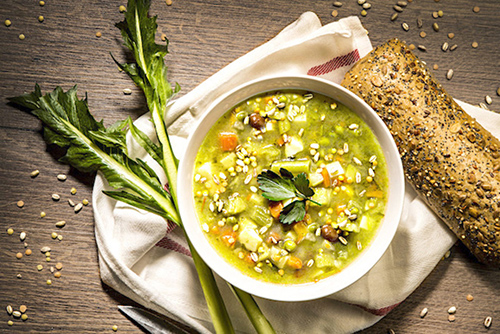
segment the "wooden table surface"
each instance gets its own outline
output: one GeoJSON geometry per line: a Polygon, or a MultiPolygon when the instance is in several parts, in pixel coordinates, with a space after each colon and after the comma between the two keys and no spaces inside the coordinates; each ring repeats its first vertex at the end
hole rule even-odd
{"type": "MultiPolygon", "coordinates": [[[[29,320],[15,320],[11,328],[6,323],[11,318],[4,310],[0,312],[0,333],[39,332],[110,333],[116,324],[121,332],[141,332],[117,311],[116,305],[134,303],[101,283],[99,275],[91,204],[76,215],[67,203],[68,198],[77,202],[91,198],[93,176],[81,174],[56,161],[57,152],[48,150],[40,134],[41,125],[36,118],[7,104],[6,98],[32,90],[37,81],[45,92],[59,85],[66,89],[77,83],[81,92],[88,91],[90,107],[96,118],[108,125],[129,115],[136,118],[146,111],[144,99],[125,74],[119,72],[110,57],[110,52],[123,60],[125,56],[120,35],[114,24],[123,18],[118,9],[125,1],[73,0],[46,0],[43,7],[35,0],[3,0],[0,9],[0,187],[0,307],[27,305],[29,320]],[[27,247],[34,252],[17,260],[16,253],[27,250],[20,238],[20,231],[25,231],[27,247]],[[49,269],[58,262],[63,263],[62,278],[54,278],[49,269]],[[44,245],[51,248],[51,262],[47,262],[40,250],[44,245]],[[56,177],[60,172],[69,176],[65,182],[58,181],[56,177]],[[53,192],[62,195],[59,203],[50,199],[53,192]],[[51,239],[52,231],[62,235],[63,241],[51,239]],[[56,229],[55,222],[63,220],[67,222],[64,228],[56,229]],[[31,178],[30,172],[39,169],[39,177],[31,178]],[[123,95],[124,88],[132,88],[132,95],[123,95]],[[13,23],[9,28],[2,23],[7,18],[13,23]],[[25,204],[22,209],[15,204],[21,199],[25,204]],[[6,232],[9,227],[15,231],[12,236],[6,232]],[[74,196],[69,192],[73,187],[78,191],[74,196]],[[36,268],[40,263],[45,268],[39,272],[36,268]],[[41,14],[45,20],[41,23],[37,20],[41,14]],[[21,34],[26,35],[24,41],[17,38],[21,34]],[[46,285],[47,278],[52,280],[52,285],[46,285]],[[102,37],[96,38],[96,32],[102,32],[102,37]],[[40,219],[42,211],[47,215],[40,219]]],[[[454,97],[476,105],[485,101],[486,94],[494,100],[490,108],[500,110],[500,96],[495,92],[500,86],[500,3],[496,0],[413,0],[394,22],[390,21],[395,1],[373,0],[367,16],[361,18],[374,46],[394,37],[428,48],[426,52],[416,51],[429,65],[438,64],[437,77],[454,97]],[[455,51],[442,52],[441,45],[446,42],[459,45],[455,51]],[[432,12],[443,10],[444,16],[434,20],[432,12]],[[453,80],[447,80],[445,76],[449,68],[454,70],[453,80]],[[416,18],[423,19],[423,29],[417,29],[416,18]],[[406,21],[411,28],[406,33],[400,26],[406,21]],[[430,25],[439,23],[439,32],[435,32],[430,25]],[[428,34],[425,38],[418,37],[421,30],[428,34]],[[447,37],[447,33],[455,33],[453,40],[447,37]],[[479,43],[477,49],[471,46],[473,42],[479,43]],[[472,11],[474,6],[479,6],[479,12],[472,11]]],[[[169,80],[179,82],[183,95],[230,62],[271,38],[305,11],[314,11],[325,24],[350,15],[360,15],[361,8],[355,0],[345,1],[341,8],[332,7],[333,1],[301,1],[279,0],[272,1],[176,0],[168,7],[164,1],[153,0],[152,13],[158,14],[159,33],[164,33],[170,38],[169,80]],[[334,9],[338,10],[338,17],[331,16],[334,9]]],[[[451,248],[451,255],[440,262],[431,274],[404,302],[378,323],[362,333],[386,333],[390,327],[397,333],[500,333],[500,274],[498,270],[481,266],[460,244],[451,248]],[[447,308],[457,306],[456,320],[449,323],[447,308]],[[493,318],[493,325],[487,331],[482,323],[487,315],[493,318]],[[418,314],[425,306],[430,310],[423,320],[418,314]],[[473,295],[474,301],[466,301],[467,294],[473,295]]]]}

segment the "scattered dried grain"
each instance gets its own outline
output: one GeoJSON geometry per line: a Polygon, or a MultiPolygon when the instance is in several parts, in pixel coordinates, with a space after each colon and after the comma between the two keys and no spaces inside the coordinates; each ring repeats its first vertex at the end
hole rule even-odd
{"type": "Polygon", "coordinates": [[[474,13],[478,13],[480,11],[480,7],[476,6],[474,7],[472,8],[474,9],[472,9],[474,13]]]}
{"type": "Polygon", "coordinates": [[[475,41],[471,44],[472,48],[477,48],[478,47],[478,43],[475,41]]]}
{"type": "Polygon", "coordinates": [[[120,13],[122,13],[126,12],[126,7],[122,5],[120,5],[119,8],[120,13]]]}
{"type": "Polygon", "coordinates": [[[492,318],[493,317],[490,316],[486,317],[483,324],[485,328],[490,328],[492,323],[492,318]]]}
{"type": "Polygon", "coordinates": [[[491,105],[493,101],[492,102],[492,98],[488,95],[486,95],[485,98],[485,102],[490,105],[491,105]]]}
{"type": "Polygon", "coordinates": [[[434,31],[438,32],[439,30],[439,25],[437,23],[433,23],[432,27],[434,31]]]}
{"type": "Polygon", "coordinates": [[[52,282],[49,278],[46,282],[47,285],[51,285],[52,283],[52,282]]]}
{"type": "Polygon", "coordinates": [[[19,309],[21,313],[25,313],[27,310],[27,306],[25,305],[21,305],[19,309]]]}
{"type": "Polygon", "coordinates": [[[43,7],[45,5],[45,1],[41,0],[40,2],[39,0],[39,5],[43,7]]]}
{"type": "Polygon", "coordinates": [[[453,45],[448,49],[451,51],[453,51],[457,49],[459,47],[457,46],[459,45],[455,44],[453,45]]]}
{"type": "Polygon", "coordinates": [[[455,315],[451,314],[448,316],[448,321],[450,322],[454,322],[456,318],[455,315]]]}
{"type": "Polygon", "coordinates": [[[343,3],[339,1],[335,1],[333,4],[333,6],[338,7],[342,7],[343,3]]]}
{"type": "Polygon", "coordinates": [[[454,73],[453,69],[449,69],[447,72],[446,77],[448,80],[451,80],[454,74],[454,73]]]}
{"type": "Polygon", "coordinates": [[[88,199],[83,199],[82,202],[83,205],[86,206],[90,203],[89,202],[88,199]]]}
{"type": "Polygon", "coordinates": [[[22,314],[20,311],[16,310],[12,312],[13,317],[16,318],[20,318],[22,314]]]}
{"type": "Polygon", "coordinates": [[[52,239],[56,239],[58,234],[56,232],[52,232],[51,235],[52,239]]]}
{"type": "Polygon", "coordinates": [[[417,18],[417,26],[419,29],[423,27],[423,22],[421,18],[417,18]]]}
{"type": "Polygon", "coordinates": [[[7,305],[6,310],[8,314],[8,315],[12,315],[13,309],[11,305],[7,305]]]}
{"type": "Polygon", "coordinates": [[[83,207],[83,204],[82,203],[78,203],[74,208],[74,212],[76,213],[80,212],[83,207]]]}
{"type": "Polygon", "coordinates": [[[419,35],[421,38],[425,38],[426,36],[426,32],[425,31],[421,31],[419,34],[419,35]]]}
{"type": "Polygon", "coordinates": [[[39,271],[43,270],[43,265],[39,264],[38,266],[37,264],[37,270],[39,271]]]}
{"type": "Polygon", "coordinates": [[[66,181],[67,177],[65,174],[58,174],[57,177],[58,180],[61,181],[66,181]]]}
{"type": "Polygon", "coordinates": [[[398,13],[393,13],[391,17],[391,21],[395,21],[397,19],[398,15],[398,13]]]}
{"type": "Polygon", "coordinates": [[[45,246],[41,248],[41,252],[44,253],[50,252],[51,248],[47,246],[45,246]]]}
{"type": "Polygon", "coordinates": [[[58,262],[55,266],[55,267],[57,270],[61,270],[63,268],[63,264],[60,262],[58,262]]]}
{"type": "Polygon", "coordinates": [[[20,208],[23,208],[25,204],[24,201],[21,200],[17,202],[17,206],[20,208]]]}
{"type": "Polygon", "coordinates": [[[32,250],[30,249],[26,249],[25,251],[25,255],[30,256],[32,254],[32,250]]]}
{"type": "Polygon", "coordinates": [[[124,90],[123,88],[123,93],[126,95],[130,95],[132,94],[132,90],[129,88],[125,88],[124,90]]]}
{"type": "Polygon", "coordinates": [[[31,172],[30,175],[31,178],[36,178],[40,173],[40,171],[39,170],[35,170],[31,172]]]}
{"type": "Polygon", "coordinates": [[[55,223],[55,226],[61,228],[65,226],[66,224],[66,222],[64,221],[59,221],[55,223]]]}
{"type": "Polygon", "coordinates": [[[28,315],[26,314],[22,314],[21,317],[22,320],[25,321],[28,319],[28,315]]]}
{"type": "Polygon", "coordinates": [[[438,64],[434,64],[433,67],[434,70],[438,70],[439,67],[438,64]]]}
{"type": "Polygon", "coordinates": [[[423,318],[427,315],[428,311],[428,308],[423,308],[420,313],[420,317],[423,318]]]}
{"type": "Polygon", "coordinates": [[[408,31],[409,31],[409,25],[405,22],[403,22],[402,25],[403,30],[408,31]]]}
{"type": "Polygon", "coordinates": [[[333,10],[331,14],[333,18],[334,17],[337,17],[338,15],[338,11],[337,10],[333,10]]]}
{"type": "Polygon", "coordinates": [[[19,253],[16,254],[16,258],[19,259],[21,259],[23,256],[23,254],[19,252],[19,253]]]}
{"type": "Polygon", "coordinates": [[[40,23],[44,22],[44,16],[41,16],[41,14],[38,18],[38,20],[40,23]]]}
{"type": "Polygon", "coordinates": [[[457,310],[455,306],[452,306],[446,311],[450,314],[455,314],[457,310]]]}
{"type": "Polygon", "coordinates": [[[417,47],[413,44],[410,44],[409,47],[410,50],[413,50],[417,47]]]}
{"type": "Polygon", "coordinates": [[[367,15],[367,11],[363,9],[361,12],[361,16],[365,17],[367,15]]]}
{"type": "Polygon", "coordinates": [[[40,218],[44,218],[46,215],[47,214],[43,211],[41,211],[40,214],[40,218]]]}
{"type": "Polygon", "coordinates": [[[55,278],[60,278],[62,274],[60,273],[62,272],[58,271],[53,274],[55,278]]]}
{"type": "Polygon", "coordinates": [[[12,235],[14,232],[15,231],[11,228],[9,228],[8,227],[7,232],[8,235],[12,235]]]}

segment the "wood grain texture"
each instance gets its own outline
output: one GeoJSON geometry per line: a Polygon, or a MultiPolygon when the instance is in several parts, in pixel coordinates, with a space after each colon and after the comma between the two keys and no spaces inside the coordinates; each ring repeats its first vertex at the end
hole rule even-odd
{"type": "MultiPolygon", "coordinates": [[[[144,99],[125,74],[119,72],[109,56],[110,51],[120,60],[126,57],[119,32],[114,26],[122,17],[117,8],[126,1],[70,0],[63,1],[47,0],[44,8],[38,5],[38,1],[4,0],[0,9],[0,182],[0,264],[0,307],[27,305],[29,318],[25,323],[17,319],[12,327],[7,326],[8,314],[0,310],[0,333],[41,332],[112,333],[112,325],[118,325],[120,332],[141,332],[117,311],[116,304],[134,304],[100,282],[93,228],[92,206],[85,207],[78,215],[74,213],[67,200],[91,199],[93,176],[83,175],[57,162],[57,152],[47,149],[40,135],[40,124],[35,118],[7,104],[5,98],[32,90],[37,81],[45,92],[59,85],[66,89],[78,82],[80,92],[88,91],[90,107],[94,115],[108,125],[129,115],[136,118],[146,111],[144,99]],[[26,250],[18,235],[22,231],[28,232],[27,243],[33,254],[17,260],[15,254],[26,250]],[[48,268],[58,262],[63,262],[62,278],[54,278],[48,268]],[[47,263],[39,249],[44,246],[51,246],[51,262],[47,263]],[[52,240],[50,234],[55,231],[65,236],[62,241],[52,240]],[[55,178],[58,173],[68,174],[68,180],[62,183],[55,178]],[[59,231],[54,223],[66,219],[67,225],[59,231]],[[29,174],[34,169],[40,169],[40,175],[33,180],[29,174]],[[61,200],[55,203],[51,198],[52,193],[61,194],[61,200]],[[22,210],[15,205],[19,199],[26,203],[22,210]],[[123,88],[132,88],[132,95],[123,95],[123,88]],[[8,28],[2,24],[6,18],[13,22],[8,28]],[[5,230],[11,226],[15,231],[10,237],[5,230]],[[72,186],[78,190],[76,195],[69,194],[72,186]],[[37,264],[45,266],[41,273],[36,270],[37,264]],[[27,35],[24,41],[17,39],[20,33],[27,35]],[[43,23],[37,21],[39,15],[46,17],[43,23]],[[94,37],[97,31],[103,32],[101,38],[94,37]],[[48,286],[45,281],[50,278],[54,284],[48,286]],[[48,214],[40,219],[41,210],[48,214]]],[[[438,64],[437,77],[452,96],[473,104],[483,103],[485,94],[493,97],[492,109],[500,110],[500,98],[495,92],[500,85],[500,7],[498,0],[456,1],[414,0],[395,21],[390,21],[395,1],[373,0],[367,16],[362,18],[374,46],[396,36],[409,43],[426,45],[427,52],[416,52],[428,65],[438,64]],[[440,48],[443,42],[459,45],[455,51],[444,53],[440,48]],[[453,67],[455,74],[452,80],[446,80],[445,72],[453,67]],[[431,15],[436,10],[443,10],[444,16],[436,20],[431,15]],[[416,29],[416,17],[422,17],[424,28],[416,29]],[[411,26],[407,33],[400,27],[403,21],[411,26]],[[439,23],[440,32],[432,31],[431,24],[439,23]],[[420,29],[428,33],[424,39],[418,36],[420,29]],[[450,31],[456,34],[452,41],[445,35],[450,31]],[[473,13],[472,6],[480,6],[480,13],[473,13]],[[476,50],[470,46],[474,40],[480,45],[476,50]]],[[[349,15],[359,15],[361,9],[354,0],[344,1],[337,18],[331,17],[332,1],[286,1],[174,0],[173,6],[166,6],[165,1],[155,0],[151,12],[158,14],[159,34],[165,33],[170,39],[169,78],[179,83],[184,94],[233,60],[268,40],[308,9],[318,14],[324,24],[349,15]]],[[[416,291],[381,321],[362,333],[385,333],[390,327],[397,333],[473,333],[500,332],[500,273],[479,264],[461,245],[452,248],[450,257],[442,261],[416,291]],[[448,322],[446,310],[454,304],[458,309],[455,323],[448,322]],[[493,324],[489,332],[482,325],[485,316],[493,316],[493,324]],[[418,315],[423,307],[429,307],[429,314],[422,320],[418,315]],[[474,295],[474,301],[466,302],[466,294],[474,295]]]]}

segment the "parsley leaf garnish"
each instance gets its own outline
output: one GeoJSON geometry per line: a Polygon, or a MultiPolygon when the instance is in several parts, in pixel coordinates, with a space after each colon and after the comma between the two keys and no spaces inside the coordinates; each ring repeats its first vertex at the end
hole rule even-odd
{"type": "Polygon", "coordinates": [[[305,205],[308,200],[316,204],[321,205],[310,198],[314,195],[313,189],[309,187],[309,181],[305,173],[300,173],[296,176],[284,168],[279,169],[280,175],[270,170],[264,171],[257,176],[257,180],[259,184],[259,188],[263,191],[262,196],[271,201],[279,201],[296,198],[281,210],[279,221],[284,224],[291,224],[303,220],[306,213],[306,209],[305,205]]]}

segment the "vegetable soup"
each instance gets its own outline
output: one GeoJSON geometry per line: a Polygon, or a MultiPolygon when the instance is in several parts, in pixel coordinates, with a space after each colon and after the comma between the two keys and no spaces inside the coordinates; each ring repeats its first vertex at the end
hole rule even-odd
{"type": "Polygon", "coordinates": [[[249,276],[268,282],[287,284],[314,282],[341,271],[369,245],[384,215],[388,191],[388,178],[386,164],[382,150],[374,134],[358,115],[333,99],[319,94],[297,91],[281,91],[254,96],[231,109],[211,128],[199,149],[195,162],[193,183],[195,207],[203,230],[213,246],[223,258],[249,276]]]}

